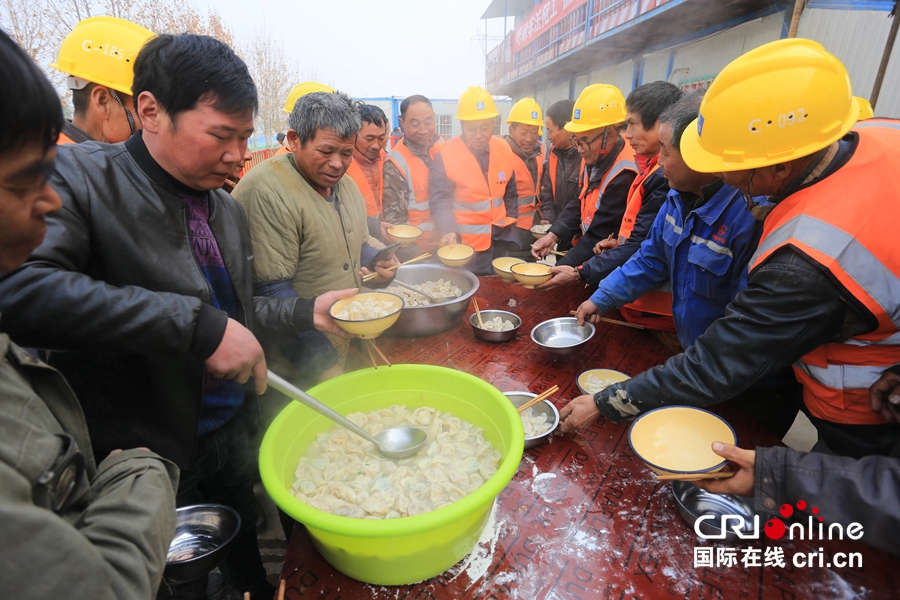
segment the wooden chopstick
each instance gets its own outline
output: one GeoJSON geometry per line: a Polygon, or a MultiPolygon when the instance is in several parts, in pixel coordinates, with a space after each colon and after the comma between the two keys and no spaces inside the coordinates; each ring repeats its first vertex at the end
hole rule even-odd
{"type": "MultiPolygon", "coordinates": [[[[549,250],[549,253],[560,256],[565,256],[567,252],[563,252],[555,250],[549,250]]],[[[532,248],[536,247],[532,243],[531,248],[532,248]]]]}
{"type": "Polygon", "coordinates": [[[384,361],[389,367],[393,365],[391,363],[378,347],[374,339],[370,339],[371,345],[378,354],[384,361]]]}
{"type": "Polygon", "coordinates": [[[479,328],[484,329],[484,326],[480,310],[477,302],[477,298],[473,296],[472,300],[474,308],[475,309],[479,324],[479,328]]]}
{"type": "Polygon", "coordinates": [[[559,390],[559,385],[554,385],[543,393],[517,408],[517,412],[521,413],[536,404],[546,399],[555,393],[559,390]]]}
{"type": "Polygon", "coordinates": [[[675,474],[671,475],[658,475],[656,479],[659,481],[692,481],[716,479],[723,479],[732,477],[737,473],[734,471],[727,471],[725,472],[719,472],[697,475],[679,475],[675,474]]]}
{"type": "Polygon", "coordinates": [[[372,352],[370,345],[369,345],[364,342],[363,343],[363,347],[364,345],[366,349],[370,359],[373,365],[373,368],[377,370],[378,367],[377,362],[372,352]]]}
{"type": "Polygon", "coordinates": [[[286,584],[286,580],[280,578],[279,585],[277,596],[277,600],[284,600],[285,588],[286,584]]]}
{"type": "MultiPolygon", "coordinates": [[[[637,329],[644,330],[646,327],[636,324],[604,317],[597,317],[600,321],[609,323],[619,325],[630,327],[637,329]]],[[[577,311],[573,310],[569,313],[574,316],[577,316],[577,311]]]]}
{"type": "MultiPolygon", "coordinates": [[[[392,271],[396,270],[400,266],[406,265],[423,259],[431,257],[431,253],[425,253],[420,255],[401,264],[392,266],[387,268],[387,270],[392,271]]],[[[363,277],[362,280],[363,282],[367,282],[379,276],[377,272],[375,273],[370,273],[363,277]]]]}

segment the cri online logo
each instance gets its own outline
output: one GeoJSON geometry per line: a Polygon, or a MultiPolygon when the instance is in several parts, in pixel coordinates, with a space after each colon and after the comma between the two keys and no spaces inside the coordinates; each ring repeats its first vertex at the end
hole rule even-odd
{"type": "MultiPolygon", "coordinates": [[[[789,526],[778,516],[767,521],[763,529],[765,536],[772,540],[779,540],[787,535],[788,539],[812,540],[817,539],[821,540],[844,539],[845,532],[848,539],[859,540],[863,535],[863,525],[855,522],[847,525],[846,530],[841,523],[832,523],[826,528],[823,523],[824,520],[817,507],[812,507],[807,523],[795,522],[789,526]]],[[[747,523],[741,515],[720,515],[719,533],[706,533],[700,530],[703,523],[715,519],[715,515],[703,515],[697,519],[694,525],[695,533],[703,539],[724,539],[727,532],[732,531],[741,539],[760,539],[759,515],[754,515],[752,523],[752,531],[747,531],[747,523]]],[[[788,519],[794,516],[794,506],[783,504],[778,511],[782,518],[788,519]]],[[[807,502],[799,499],[795,504],[797,510],[802,511],[807,508],[807,502]]]]}

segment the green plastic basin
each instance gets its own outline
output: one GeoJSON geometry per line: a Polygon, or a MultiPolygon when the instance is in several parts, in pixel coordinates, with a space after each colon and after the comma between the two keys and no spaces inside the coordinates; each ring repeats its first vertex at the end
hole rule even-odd
{"type": "Polygon", "coordinates": [[[292,403],[281,412],[266,432],[260,451],[260,471],[263,484],[274,502],[289,515],[306,526],[315,545],[327,561],[344,574],[364,582],[379,585],[400,585],[418,582],[438,575],[455,564],[474,548],[486,523],[495,498],[513,477],[523,454],[524,436],[520,418],[507,398],[493,386],[469,374],[441,367],[420,365],[396,365],[349,373],[316,386],[309,393],[344,415],[359,411],[366,412],[397,404],[412,409],[426,405],[449,413],[484,429],[485,438],[501,453],[501,462],[497,472],[475,492],[450,505],[422,515],[388,520],[363,520],[327,514],[298,500],[289,492],[300,457],[318,433],[331,429],[333,422],[297,402],[292,403]]]}

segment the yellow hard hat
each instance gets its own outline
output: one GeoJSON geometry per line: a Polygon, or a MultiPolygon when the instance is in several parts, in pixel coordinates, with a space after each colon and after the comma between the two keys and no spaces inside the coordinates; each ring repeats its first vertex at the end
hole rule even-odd
{"type": "Polygon", "coordinates": [[[316,82],[304,82],[294,86],[288,95],[283,112],[291,113],[298,99],[308,94],[318,92],[331,93],[335,93],[334,89],[328,85],[316,82]]]}
{"type": "Polygon", "coordinates": [[[61,44],[57,58],[50,66],[69,75],[69,89],[81,89],[88,83],[98,84],[128,95],[132,95],[133,69],[134,61],[144,44],[156,35],[149,30],[130,21],[108,16],[86,18],[79,22],[61,44]]]}
{"type": "Polygon", "coordinates": [[[843,64],[816,42],[796,38],[774,41],[748,52],[727,65],[711,84],[700,106],[698,119],[688,126],[683,135],[680,150],[686,165],[698,172],[711,173],[753,169],[786,162],[815,153],[841,138],[857,121],[859,106],[853,98],[850,78],[843,64]]]}
{"type": "Polygon", "coordinates": [[[874,110],[870,102],[864,98],[858,96],[854,98],[859,107],[859,113],[858,120],[870,119],[874,117],[874,110]]]}
{"type": "Polygon", "coordinates": [[[534,125],[540,127],[544,125],[541,108],[535,100],[531,98],[523,98],[513,105],[506,123],[518,123],[528,125],[534,125]]]}
{"type": "Polygon", "coordinates": [[[605,84],[593,84],[584,89],[575,103],[571,120],[565,124],[564,129],[572,133],[579,133],[624,122],[626,118],[625,100],[622,93],[616,86],[605,84]]]}
{"type": "Polygon", "coordinates": [[[496,108],[492,97],[488,91],[479,86],[473,86],[468,88],[459,98],[456,118],[461,121],[491,119],[497,117],[499,114],[496,108]]]}

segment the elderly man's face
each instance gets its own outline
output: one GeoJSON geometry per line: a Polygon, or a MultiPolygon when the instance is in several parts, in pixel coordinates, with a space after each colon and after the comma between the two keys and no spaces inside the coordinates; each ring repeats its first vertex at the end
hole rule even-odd
{"type": "Polygon", "coordinates": [[[369,160],[374,161],[378,159],[382,150],[386,146],[388,134],[384,127],[371,123],[363,122],[360,132],[355,145],[358,151],[369,160]]]}
{"type": "Polygon", "coordinates": [[[47,181],[47,174],[52,171],[56,152],[55,146],[46,151],[41,143],[32,143],[13,153],[6,152],[0,161],[0,275],[8,273],[19,267],[42,242],[47,229],[45,218],[47,214],[59,210],[61,203],[60,197],[47,181]]]}
{"type": "Polygon", "coordinates": [[[509,125],[509,134],[514,143],[527,155],[533,152],[539,140],[539,127],[534,125],[530,125],[519,123],[514,123],[509,125]]]}
{"type": "Polygon", "coordinates": [[[489,143],[493,133],[493,119],[481,119],[483,120],[465,121],[461,121],[461,127],[465,142],[473,149],[477,151],[483,150],[489,143]]]}
{"type": "Polygon", "coordinates": [[[405,118],[401,117],[400,120],[404,135],[416,145],[422,147],[426,146],[430,142],[434,136],[436,131],[435,114],[431,106],[424,102],[415,102],[408,106],[405,118]]]}
{"type": "Polygon", "coordinates": [[[196,190],[209,190],[221,188],[227,178],[243,161],[247,148],[247,142],[254,129],[252,109],[232,115],[216,110],[212,101],[199,103],[195,108],[181,113],[173,121],[149,92],[143,92],[139,98],[139,110],[145,131],[144,139],[153,156],[164,170],[183,184],[196,190]]]}
{"type": "Polygon", "coordinates": [[[303,176],[318,193],[324,197],[330,195],[332,189],[343,176],[351,164],[357,136],[339,137],[334,130],[321,128],[316,131],[313,138],[301,145],[299,137],[293,130],[289,130],[288,137],[289,145],[293,153],[294,161],[303,176]]]}

